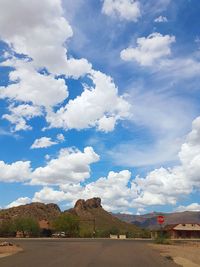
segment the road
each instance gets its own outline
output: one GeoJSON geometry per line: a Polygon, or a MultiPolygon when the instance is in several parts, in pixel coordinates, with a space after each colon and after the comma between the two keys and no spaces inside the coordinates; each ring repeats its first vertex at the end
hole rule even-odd
{"type": "Polygon", "coordinates": [[[124,240],[82,239],[40,239],[35,240],[29,239],[25,239],[23,240],[10,240],[10,241],[20,245],[24,250],[24,251],[14,255],[0,259],[0,266],[3,267],[113,267],[176,267],[177,265],[171,261],[160,256],[159,253],[151,249],[147,241],[124,240]]]}

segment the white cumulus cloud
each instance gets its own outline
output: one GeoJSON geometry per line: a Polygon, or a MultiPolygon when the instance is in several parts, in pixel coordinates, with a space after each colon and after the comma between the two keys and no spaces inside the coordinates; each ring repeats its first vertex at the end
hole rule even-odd
{"type": "Polygon", "coordinates": [[[58,134],[56,137],[59,142],[64,142],[65,140],[65,136],[61,133],[62,134],[58,134]]]}
{"type": "Polygon", "coordinates": [[[160,16],[158,17],[153,21],[159,23],[165,22],[168,22],[168,19],[164,16],[160,16]]]}
{"type": "MultiPolygon", "coordinates": [[[[11,100],[15,100],[19,101],[30,102],[34,105],[48,107],[54,106],[63,101],[68,97],[68,88],[63,78],[56,79],[51,75],[44,75],[36,71],[33,67],[32,62],[29,62],[17,60],[11,60],[11,64],[15,67],[15,70],[10,72],[9,77],[11,83],[6,87],[0,87],[0,98],[8,98],[11,100]]],[[[3,64],[9,65],[9,61],[3,64]]]]}
{"type": "Polygon", "coordinates": [[[14,132],[22,130],[29,130],[33,128],[31,126],[27,124],[27,120],[29,120],[37,116],[41,116],[42,115],[42,111],[40,107],[27,104],[23,104],[16,106],[12,104],[11,104],[8,109],[10,113],[11,114],[5,114],[1,117],[4,119],[6,119],[11,122],[14,126],[12,130],[14,132]]]}
{"type": "Polygon", "coordinates": [[[22,205],[23,205],[31,203],[31,199],[28,197],[21,197],[16,200],[7,205],[6,208],[10,208],[15,207],[22,205]]]}
{"type": "Polygon", "coordinates": [[[139,1],[131,0],[104,0],[102,8],[102,13],[103,13],[109,16],[115,16],[125,20],[132,21],[136,22],[141,15],[140,9],[140,5],[139,1]]]}
{"type": "Polygon", "coordinates": [[[83,152],[75,148],[69,148],[61,149],[58,156],[50,160],[46,164],[46,166],[38,167],[34,169],[31,168],[31,161],[19,161],[8,164],[3,161],[0,161],[0,182],[28,182],[32,185],[57,185],[75,183],[79,183],[90,177],[91,170],[90,168],[90,164],[97,162],[100,158],[98,154],[96,154],[92,147],[85,147],[83,152]]]}
{"type": "Polygon", "coordinates": [[[175,37],[173,36],[167,35],[163,35],[159,33],[153,33],[146,37],[142,37],[137,39],[137,46],[135,47],[130,47],[125,49],[121,51],[121,58],[126,61],[135,61],[139,63],[140,65],[145,66],[150,66],[160,59],[165,58],[171,54],[171,44],[175,42],[175,37]]]}
{"type": "Polygon", "coordinates": [[[200,211],[200,204],[198,203],[192,203],[186,206],[181,205],[176,208],[175,211],[179,212],[190,211],[200,211]]]}
{"type": "Polygon", "coordinates": [[[35,194],[32,201],[35,202],[51,203],[55,203],[62,202],[60,201],[66,200],[66,194],[62,191],[55,190],[51,188],[47,187],[45,187],[40,191],[35,193],[35,194]]]}
{"type": "Polygon", "coordinates": [[[30,175],[31,171],[30,161],[18,161],[10,164],[6,164],[4,161],[0,161],[0,181],[5,182],[23,182],[29,179],[30,179],[30,175]]]}
{"type": "Polygon", "coordinates": [[[49,187],[45,187],[34,195],[33,201],[39,201],[47,203],[52,202],[59,202],[66,201],[72,205],[76,202],[77,199],[81,198],[85,199],[90,198],[97,196],[101,197],[103,206],[106,210],[113,211],[125,211],[131,206],[131,202],[134,197],[136,197],[135,185],[129,187],[128,184],[131,178],[131,174],[128,170],[124,170],[119,172],[110,171],[107,177],[102,177],[93,182],[88,184],[85,186],[81,186],[80,183],[67,183],[60,185],[60,190],[56,190],[49,187]]]}
{"type": "Polygon", "coordinates": [[[67,129],[81,129],[93,127],[97,127],[99,130],[107,132],[113,130],[115,126],[117,120],[121,120],[129,117],[130,104],[125,100],[123,96],[118,96],[118,89],[115,85],[112,79],[108,76],[98,71],[92,71],[90,77],[93,82],[94,86],[89,88],[86,84],[82,94],[74,99],[69,101],[65,106],[60,108],[57,112],[49,112],[47,115],[47,120],[51,127],[55,127],[67,129]]]}
{"type": "Polygon", "coordinates": [[[18,53],[27,55],[32,58],[36,68],[42,68],[46,67],[51,73],[58,74],[63,74],[70,76],[78,77],[88,72],[91,68],[91,64],[88,63],[86,59],[79,59],[81,60],[71,59],[68,60],[66,55],[67,51],[65,44],[66,40],[72,37],[73,33],[72,29],[68,22],[63,15],[63,9],[60,0],[35,0],[30,2],[21,0],[13,2],[12,0],[1,0],[0,19],[0,38],[6,42],[18,53]]]}
{"type": "Polygon", "coordinates": [[[199,190],[200,188],[200,175],[199,177],[200,169],[200,116],[193,121],[193,125],[192,130],[188,135],[185,143],[182,144],[181,149],[179,153],[180,165],[170,168],[164,168],[156,169],[148,174],[145,178],[137,177],[135,181],[136,186],[139,193],[138,197],[134,200],[136,203],[146,205],[154,205],[158,204],[162,205],[167,204],[171,204],[175,205],[178,199],[193,192],[194,189],[199,190]]]}
{"type": "Polygon", "coordinates": [[[31,145],[31,149],[42,148],[46,148],[56,144],[58,143],[54,141],[51,141],[53,140],[49,137],[42,137],[40,138],[35,140],[33,144],[31,145]]]}
{"type": "MultiPolygon", "coordinates": [[[[91,173],[90,164],[97,162],[100,158],[94,151],[92,147],[86,147],[83,152],[73,148],[61,149],[57,158],[49,160],[44,167],[39,167],[34,170],[31,169],[30,162],[16,162],[9,165],[0,161],[0,173],[1,181],[6,182],[25,182],[30,181],[30,185],[44,185],[45,187],[40,191],[35,193],[33,201],[54,202],[59,202],[63,201],[73,204],[78,198],[88,198],[96,196],[100,196],[106,209],[114,211],[125,211],[129,208],[135,208],[142,209],[147,206],[154,205],[176,205],[178,200],[190,194],[195,190],[200,190],[200,184],[200,116],[193,121],[192,131],[188,135],[185,142],[182,145],[179,154],[180,164],[173,167],[156,169],[150,172],[145,177],[137,176],[134,180],[131,176],[131,172],[127,170],[116,172],[110,171],[107,177],[102,177],[85,185],[80,183],[89,178],[91,173]],[[50,187],[55,185],[59,186],[59,190],[50,187]]],[[[192,210],[199,209],[198,205],[194,203],[185,208],[192,210]]],[[[179,211],[184,207],[178,207],[179,211]]]]}
{"type": "Polygon", "coordinates": [[[74,183],[83,181],[90,177],[90,164],[97,162],[99,160],[99,156],[95,153],[92,147],[86,147],[83,152],[79,150],[71,148],[61,149],[57,158],[48,161],[47,165],[43,167],[39,167],[34,170],[31,175],[32,181],[31,179],[31,184],[48,185],[57,185],[67,183],[74,183]]]}

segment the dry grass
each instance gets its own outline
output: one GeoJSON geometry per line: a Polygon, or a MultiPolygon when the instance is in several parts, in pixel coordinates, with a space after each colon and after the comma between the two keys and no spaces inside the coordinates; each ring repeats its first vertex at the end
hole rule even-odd
{"type": "Polygon", "coordinates": [[[23,251],[21,250],[23,249],[18,246],[14,245],[12,246],[4,246],[0,247],[0,258],[12,255],[17,253],[21,251],[23,251]]]}
{"type": "Polygon", "coordinates": [[[186,267],[200,267],[200,242],[186,242],[184,243],[168,245],[163,245],[153,244],[151,245],[154,249],[159,250],[160,254],[165,257],[171,257],[174,261],[175,262],[181,266],[186,267]]]}

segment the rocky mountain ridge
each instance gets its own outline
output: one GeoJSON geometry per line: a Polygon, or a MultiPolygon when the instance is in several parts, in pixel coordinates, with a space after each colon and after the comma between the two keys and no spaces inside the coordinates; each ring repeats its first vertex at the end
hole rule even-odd
{"type": "Polygon", "coordinates": [[[165,221],[164,226],[169,224],[188,223],[200,223],[200,212],[196,211],[184,211],[184,212],[164,213],[160,212],[155,212],[147,214],[141,215],[118,214],[113,214],[113,216],[115,216],[119,219],[133,224],[138,226],[142,228],[151,229],[157,229],[159,226],[157,222],[157,216],[159,215],[163,215],[165,219],[165,221]]]}
{"type": "Polygon", "coordinates": [[[48,220],[50,221],[61,214],[61,211],[58,205],[52,203],[50,204],[38,203],[37,202],[33,203],[19,206],[17,207],[13,207],[8,209],[4,209],[0,210],[0,220],[7,219],[11,219],[19,217],[30,217],[34,218],[38,220],[48,220]]]}

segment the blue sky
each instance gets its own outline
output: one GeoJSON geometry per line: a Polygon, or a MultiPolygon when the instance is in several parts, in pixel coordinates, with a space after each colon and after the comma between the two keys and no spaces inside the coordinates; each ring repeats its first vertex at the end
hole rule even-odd
{"type": "Polygon", "coordinates": [[[179,1],[161,0],[157,1],[131,0],[62,0],[35,0],[33,4],[22,1],[1,0],[0,19],[0,207],[4,208],[37,201],[48,203],[58,203],[63,210],[71,207],[78,198],[102,197],[103,206],[110,211],[119,212],[143,213],[153,211],[200,210],[199,196],[200,182],[200,110],[199,106],[200,96],[199,89],[200,75],[200,23],[199,19],[200,3],[194,0],[179,1]]]}

